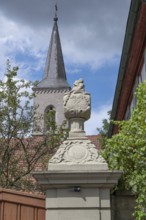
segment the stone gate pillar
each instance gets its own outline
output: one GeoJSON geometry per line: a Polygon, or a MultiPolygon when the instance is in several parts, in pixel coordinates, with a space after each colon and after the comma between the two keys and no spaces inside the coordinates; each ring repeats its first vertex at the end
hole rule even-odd
{"type": "Polygon", "coordinates": [[[110,190],[115,186],[122,172],[116,171],[110,171],[106,162],[100,155],[95,145],[91,143],[91,141],[87,139],[84,129],[84,122],[90,118],[90,94],[85,92],[83,80],[79,80],[75,81],[73,88],[70,92],[66,93],[64,97],[64,105],[65,115],[70,124],[70,130],[68,139],[62,143],[54,156],[49,160],[47,172],[38,172],[33,174],[40,185],[46,192],[46,220],[111,220],[110,190]]]}

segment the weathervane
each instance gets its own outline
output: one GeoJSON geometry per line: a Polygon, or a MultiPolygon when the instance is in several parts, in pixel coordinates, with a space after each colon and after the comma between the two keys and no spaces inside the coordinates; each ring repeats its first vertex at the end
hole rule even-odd
{"type": "Polygon", "coordinates": [[[58,10],[57,3],[55,5],[55,14],[54,21],[57,21],[58,20],[57,13],[58,10]]]}

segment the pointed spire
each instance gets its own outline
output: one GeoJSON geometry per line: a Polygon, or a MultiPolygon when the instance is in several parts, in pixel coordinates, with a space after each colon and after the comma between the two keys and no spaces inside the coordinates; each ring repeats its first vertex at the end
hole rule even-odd
{"type": "Polygon", "coordinates": [[[60,38],[59,34],[57,20],[58,22],[57,11],[57,3],[55,6],[55,11],[54,24],[52,32],[50,44],[47,57],[44,74],[43,79],[38,85],[37,88],[70,88],[69,84],[67,82],[65,69],[62,51],[61,45],[60,38]]]}

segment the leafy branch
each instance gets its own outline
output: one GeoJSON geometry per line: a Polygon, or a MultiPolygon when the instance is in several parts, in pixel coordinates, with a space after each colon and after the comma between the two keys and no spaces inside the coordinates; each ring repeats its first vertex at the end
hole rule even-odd
{"type": "Polygon", "coordinates": [[[146,82],[142,82],[138,87],[135,96],[136,94],[137,103],[136,108],[132,110],[130,119],[126,121],[120,121],[112,122],[118,125],[119,131],[118,133],[112,136],[112,138],[106,138],[104,144],[104,149],[102,153],[103,156],[107,161],[111,169],[118,169],[124,171],[124,174],[122,178],[122,183],[125,188],[131,190],[135,194],[136,198],[136,203],[134,215],[136,220],[146,220],[146,82]]]}
{"type": "Polygon", "coordinates": [[[33,92],[29,92],[34,85],[34,83],[19,79],[17,73],[19,69],[18,67],[11,68],[10,62],[7,60],[7,71],[5,75],[6,80],[4,81],[0,80],[0,187],[20,189],[23,190],[35,190],[37,186],[36,185],[30,174],[35,169],[39,166],[41,166],[41,169],[45,169],[50,156],[53,154],[59,145],[67,136],[67,130],[63,129],[63,125],[58,128],[54,120],[50,120],[52,117],[50,112],[45,116],[46,126],[52,129],[49,129],[45,136],[36,137],[31,136],[34,124],[38,124],[39,128],[39,121],[42,117],[41,115],[38,119],[35,115],[36,107],[33,107],[32,100],[35,95],[33,92]]]}

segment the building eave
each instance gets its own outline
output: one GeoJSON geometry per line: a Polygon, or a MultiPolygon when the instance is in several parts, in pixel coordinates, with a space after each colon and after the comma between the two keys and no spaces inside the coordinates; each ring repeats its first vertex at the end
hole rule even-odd
{"type": "MultiPolygon", "coordinates": [[[[117,83],[115,91],[114,99],[112,108],[111,119],[113,120],[117,120],[117,111],[119,103],[121,93],[124,79],[126,72],[127,67],[129,59],[129,57],[133,41],[133,37],[135,30],[137,22],[137,19],[139,15],[139,11],[141,4],[143,4],[141,0],[132,0],[131,2],[128,19],[127,22],[126,31],[124,41],[121,58],[119,70],[118,75],[117,83]]],[[[110,138],[113,132],[113,124],[110,124],[108,134],[108,135],[110,138]]]]}
{"type": "Polygon", "coordinates": [[[39,91],[50,91],[54,90],[65,91],[63,90],[67,91],[72,89],[71,88],[70,86],[68,87],[40,87],[42,88],[38,87],[34,87],[32,88],[34,92],[39,91]]]}

